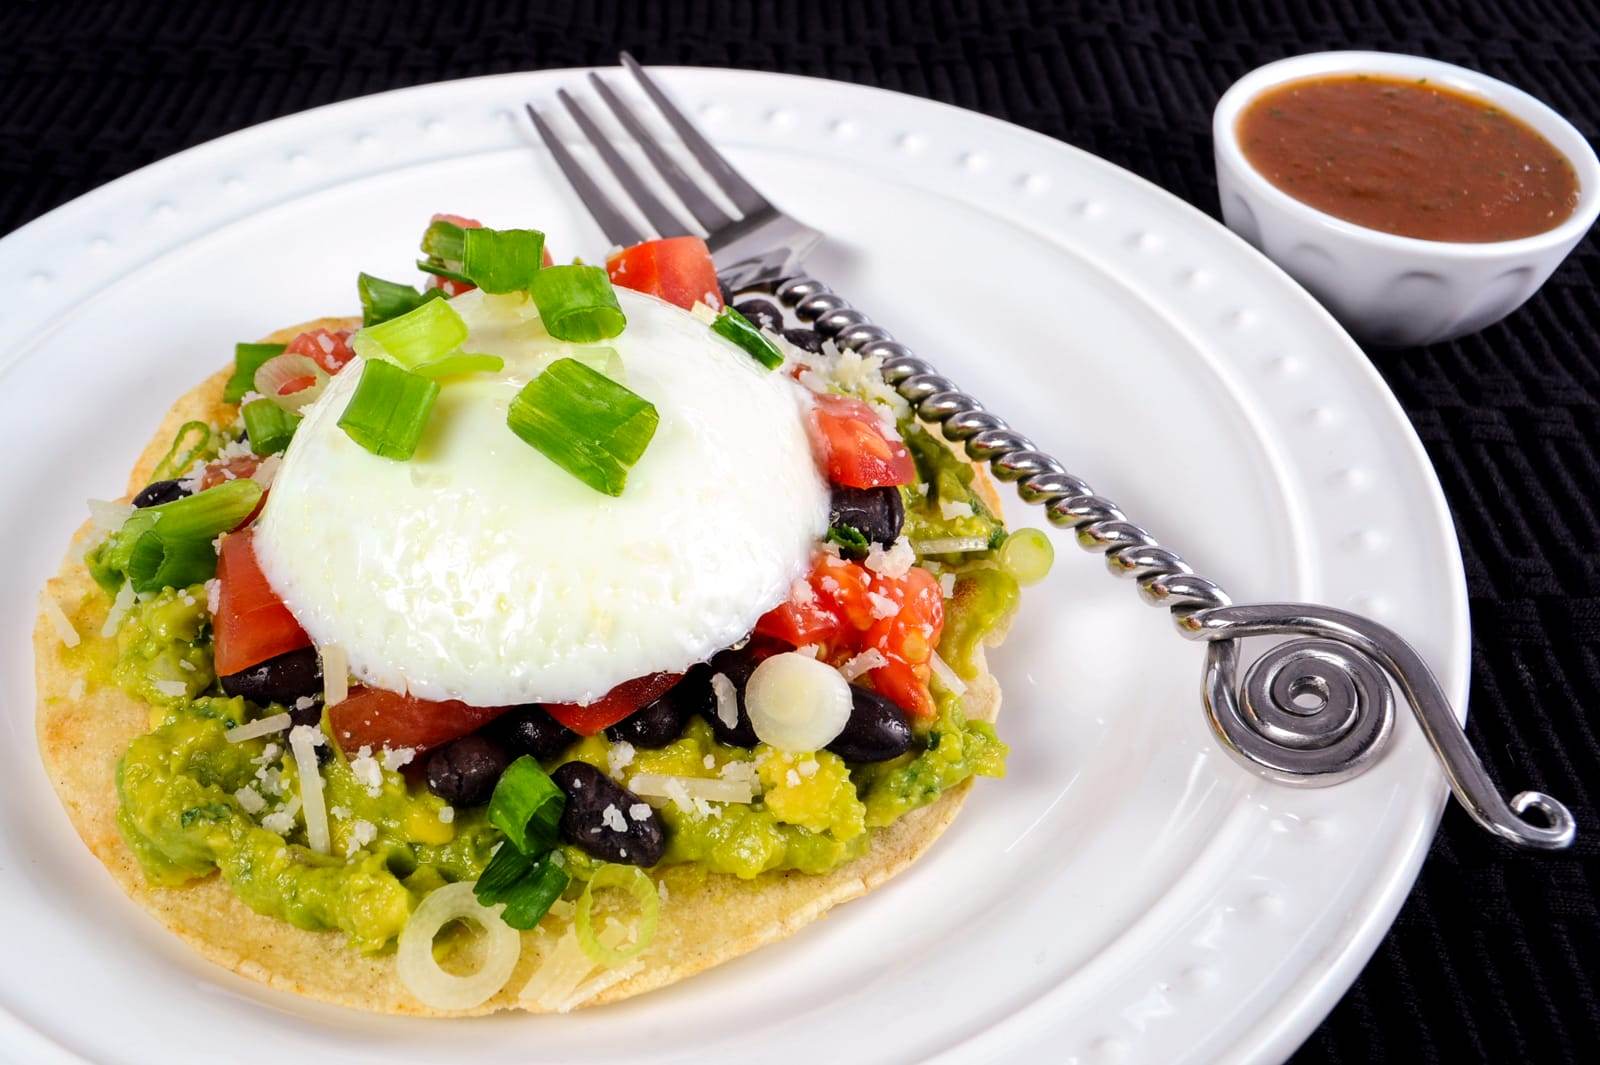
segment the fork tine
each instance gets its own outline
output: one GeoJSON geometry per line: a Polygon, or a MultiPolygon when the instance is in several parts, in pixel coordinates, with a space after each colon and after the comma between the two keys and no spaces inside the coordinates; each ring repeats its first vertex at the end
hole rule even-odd
{"type": "Polygon", "coordinates": [[[561,88],[556,95],[608,167],[635,203],[662,237],[689,235],[691,231],[655,196],[613,146],[574,98],[561,88]]]}
{"type": "Polygon", "coordinates": [[[605,82],[592,72],[589,79],[621,123],[639,144],[652,164],[673,190],[680,200],[708,233],[714,233],[723,228],[732,225],[734,220],[701,191],[605,82]]]}
{"type": "Polygon", "coordinates": [[[567,150],[560,140],[531,104],[524,105],[540,136],[584,204],[605,235],[613,244],[625,247],[640,243],[646,239],[597,186],[567,150]]]}
{"type": "Polygon", "coordinates": [[[770,205],[761,195],[709,142],[629,53],[625,51],[620,54],[620,61],[637,80],[706,171],[712,176],[744,215],[770,209],[770,205]]]}

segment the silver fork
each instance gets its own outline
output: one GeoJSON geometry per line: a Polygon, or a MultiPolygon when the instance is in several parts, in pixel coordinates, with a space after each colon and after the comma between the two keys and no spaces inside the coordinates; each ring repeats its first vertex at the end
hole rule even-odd
{"type": "MultiPolygon", "coordinates": [[[[1103,554],[1112,573],[1134,577],[1145,601],[1168,608],[1181,635],[1208,645],[1202,696],[1209,722],[1223,747],[1242,765],[1280,784],[1320,786],[1347,780],[1373,765],[1393,733],[1394,685],[1399,687],[1434,750],[1456,799],[1483,828],[1514,845],[1552,851],[1571,845],[1575,823],[1565,805],[1540,791],[1523,791],[1506,803],[1471,747],[1444,693],[1420,655],[1396,633],[1371,619],[1329,607],[1294,602],[1236,606],[1218,584],[1204,577],[1076,476],[823,284],[800,271],[804,259],[825,235],[784,214],[737,172],[631,56],[622,52],[620,59],[690,154],[739,212],[732,216],[681,165],[633,109],[595,72],[587,79],[691,217],[701,226],[724,285],[735,293],[758,288],[773,292],[787,311],[836,347],[879,358],[883,376],[920,416],[1018,490],[1023,501],[1043,507],[1051,524],[1073,530],[1083,549],[1103,554]],[[1239,676],[1240,639],[1252,636],[1290,637],[1259,655],[1239,676]]],[[[649,187],[572,95],[561,89],[557,97],[659,238],[694,233],[649,187]]],[[[650,239],[609,199],[531,103],[527,112],[554,158],[609,241],[624,247],[650,239]]]]}

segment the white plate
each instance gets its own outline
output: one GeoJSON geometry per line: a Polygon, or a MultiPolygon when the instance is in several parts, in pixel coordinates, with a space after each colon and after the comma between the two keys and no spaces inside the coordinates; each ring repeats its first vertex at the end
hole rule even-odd
{"type": "MultiPolygon", "coordinates": [[[[29,641],[37,593],[89,498],[116,495],[133,456],[171,400],[228,358],[231,343],[297,320],[352,310],[357,270],[408,278],[420,221],[437,209],[548,229],[555,252],[596,257],[606,246],[514,111],[579,77],[554,70],[435,85],[335,105],[226,137],[122,178],[0,241],[0,492],[6,520],[0,592],[6,802],[0,810],[0,998],[8,1012],[0,1040],[17,1059],[349,1061],[516,1061],[906,1060],[1265,1061],[1284,1057],[1329,1009],[1368,958],[1411,884],[1441,811],[1443,782],[1409,716],[1379,767],[1338,789],[1301,792],[1264,784],[1233,765],[1213,743],[1198,703],[1201,651],[1061,535],[1053,577],[1032,592],[994,666],[1007,691],[1000,729],[1013,748],[1010,777],[981,783],[949,835],[906,875],[786,942],[632,1003],[562,1018],[501,1017],[463,1024],[388,1019],[330,1008],[269,991],[202,962],[125,898],[72,834],[35,755],[29,641]]],[[[810,265],[1243,599],[1311,599],[1372,613],[1415,642],[1464,708],[1469,633],[1460,558],[1439,486],[1403,413],[1358,350],[1301,289],[1220,226],[1160,190],[1083,152],[985,117],[882,91],[766,74],[682,69],[662,74],[748,176],[794,214],[834,235],[810,265]]],[[[1041,524],[1039,514],[1012,502],[1013,521],[1041,524]]]]}

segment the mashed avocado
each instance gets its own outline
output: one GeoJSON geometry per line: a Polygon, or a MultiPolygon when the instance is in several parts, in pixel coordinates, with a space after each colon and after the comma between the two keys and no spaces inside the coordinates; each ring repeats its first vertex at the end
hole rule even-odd
{"type": "MultiPolygon", "coordinates": [[[[395,770],[351,761],[329,740],[322,770],[333,853],[319,854],[307,846],[296,765],[282,733],[232,744],[224,736],[229,728],[285,709],[216,696],[205,588],[165,590],[131,607],[114,637],[83,654],[93,680],[110,680],[151,707],[151,731],[132,742],[118,767],[119,827],[151,881],[172,887],[217,872],[250,908],[306,929],[340,929],[360,951],[377,951],[395,939],[421,896],[448,882],[477,880],[502,837],[480,810],[455,811],[395,770]]],[[[639,773],[748,782],[757,796],[752,803],[710,802],[686,794],[655,804],[667,837],[663,863],[749,879],[772,870],[823,873],[867,852],[872,829],[884,827],[976,775],[1002,776],[1006,749],[988,724],[966,721],[960,699],[936,686],[937,720],[914,722],[914,749],[884,764],[851,765],[827,751],[795,756],[762,745],[750,750],[720,745],[707,724],[696,717],[677,741],[660,750],[636,750],[595,736],[579,741],[546,768],[578,758],[626,783],[639,773]]],[[[902,489],[907,511],[905,534],[913,541],[981,537],[988,547],[927,563],[952,588],[939,652],[958,674],[976,676],[976,648],[1012,613],[1018,597],[1016,581],[995,566],[993,551],[1006,532],[972,489],[973,471],[921,427],[901,426],[924,483],[902,489]]],[[[580,882],[596,862],[569,846],[567,867],[580,882]]]]}

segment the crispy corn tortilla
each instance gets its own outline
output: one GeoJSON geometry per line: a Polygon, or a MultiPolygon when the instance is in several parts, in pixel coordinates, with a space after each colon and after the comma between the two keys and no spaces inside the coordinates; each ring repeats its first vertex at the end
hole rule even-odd
{"type": "MultiPolygon", "coordinates": [[[[88,523],[78,530],[59,573],[46,587],[82,637],[81,646],[68,650],[49,617],[41,612],[34,633],[38,703],[36,726],[45,767],[79,835],[132,899],[212,961],[274,988],[345,1006],[394,1014],[467,1015],[519,1008],[542,1011],[516,997],[553,945],[554,936],[523,933],[522,957],[506,987],[476,1009],[456,1012],[435,1010],[413,999],[397,976],[392,951],[369,957],[349,948],[342,933],[306,931],[249,909],[217,874],[175,889],[149,884],[116,826],[115,766],[131,740],[149,730],[149,707],[114,687],[89,681],[90,662],[115,654],[115,641],[98,635],[110,606],[81,561],[92,531],[88,523]]],[[[884,829],[873,831],[870,853],[827,874],[768,873],[751,880],[676,866],[655,873],[667,886],[656,937],[637,961],[589,985],[593,993],[570,1007],[609,1003],[661,987],[794,933],[838,904],[865,894],[908,866],[945,830],[966,798],[969,781],[884,829]]],[[[235,412],[220,399],[230,372],[223,370],[177,401],[135,465],[128,482],[128,499],[147,483],[178,428],[189,420],[223,423],[235,412]]],[[[993,720],[1001,692],[980,658],[980,677],[970,685],[965,699],[969,717],[993,720]]],[[[264,340],[282,343],[309,328],[355,328],[359,321],[324,319],[280,331],[264,340]]],[[[1002,508],[994,485],[980,470],[978,489],[998,514],[1002,508]]]]}

